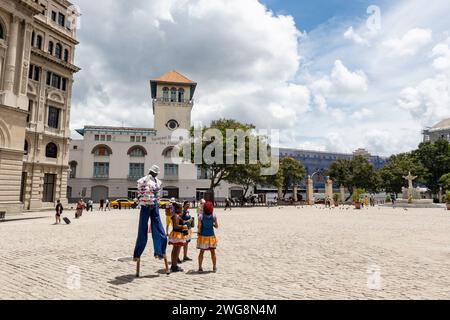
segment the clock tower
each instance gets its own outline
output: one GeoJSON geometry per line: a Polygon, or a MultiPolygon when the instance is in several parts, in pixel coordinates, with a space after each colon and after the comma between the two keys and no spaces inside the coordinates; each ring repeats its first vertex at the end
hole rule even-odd
{"type": "Polygon", "coordinates": [[[191,114],[194,102],[193,97],[197,84],[193,81],[187,78],[176,71],[171,71],[163,75],[150,81],[152,99],[153,103],[154,124],[154,128],[158,133],[158,135],[169,135],[175,130],[179,128],[189,130],[191,126],[191,114]]]}

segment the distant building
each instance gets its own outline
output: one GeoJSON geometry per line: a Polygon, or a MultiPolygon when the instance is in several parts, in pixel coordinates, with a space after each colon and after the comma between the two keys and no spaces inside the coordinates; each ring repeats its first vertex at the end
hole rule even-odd
{"type": "Polygon", "coordinates": [[[366,157],[376,170],[377,170],[383,167],[386,161],[385,159],[379,156],[374,156],[364,149],[358,149],[352,154],[329,152],[312,151],[295,149],[290,149],[280,148],[280,157],[291,157],[301,162],[304,166],[308,175],[313,175],[314,187],[322,190],[325,186],[325,173],[329,168],[332,163],[338,160],[350,160],[355,156],[362,156],[366,157]]]}
{"type": "Polygon", "coordinates": [[[424,136],[423,142],[435,142],[440,139],[442,139],[446,140],[450,142],[450,118],[441,121],[433,126],[434,127],[426,128],[423,132],[423,138],[424,136]]]}
{"type": "MultiPolygon", "coordinates": [[[[191,129],[191,113],[194,106],[194,95],[197,84],[175,71],[171,71],[160,77],[154,79],[150,81],[154,118],[154,128],[131,128],[121,127],[87,126],[76,131],[84,138],[80,140],[72,140],[70,147],[70,175],[68,183],[68,196],[71,202],[81,198],[88,198],[98,202],[102,199],[111,198],[136,198],[137,192],[136,181],[147,174],[150,167],[154,164],[158,165],[161,170],[159,177],[163,183],[163,197],[187,200],[201,199],[210,186],[209,174],[193,164],[174,164],[171,160],[171,153],[178,141],[172,141],[171,137],[173,132],[178,129],[191,129]]],[[[227,197],[240,198],[243,193],[243,189],[229,184],[223,181],[216,190],[216,199],[223,199],[227,197]]]]}

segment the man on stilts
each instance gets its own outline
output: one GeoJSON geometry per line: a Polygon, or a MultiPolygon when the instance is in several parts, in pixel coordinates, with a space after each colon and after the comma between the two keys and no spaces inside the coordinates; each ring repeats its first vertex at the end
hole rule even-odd
{"type": "Polygon", "coordinates": [[[161,182],[157,177],[160,171],[158,166],[155,165],[151,167],[148,175],[138,180],[138,202],[141,207],[137,239],[133,257],[136,264],[136,276],[139,277],[140,273],[140,259],[147,243],[149,230],[148,224],[149,218],[151,221],[151,231],[153,242],[155,258],[164,259],[166,274],[169,274],[169,268],[166,255],[167,241],[167,236],[161,221],[159,211],[159,200],[161,189],[161,182]]]}

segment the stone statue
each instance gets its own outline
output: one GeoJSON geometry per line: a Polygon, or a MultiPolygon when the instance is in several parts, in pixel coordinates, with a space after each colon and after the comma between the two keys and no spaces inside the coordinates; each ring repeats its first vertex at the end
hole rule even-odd
{"type": "Polygon", "coordinates": [[[413,186],[413,182],[416,178],[417,180],[417,176],[413,176],[410,171],[409,174],[407,176],[403,176],[404,179],[408,181],[408,188],[407,192],[408,198],[408,202],[412,202],[413,198],[413,190],[414,190],[413,186]]]}

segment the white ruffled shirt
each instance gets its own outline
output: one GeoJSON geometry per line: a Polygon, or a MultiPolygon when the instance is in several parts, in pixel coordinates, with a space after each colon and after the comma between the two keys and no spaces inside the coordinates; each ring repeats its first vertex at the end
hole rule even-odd
{"type": "Polygon", "coordinates": [[[140,206],[146,206],[152,204],[160,198],[162,182],[157,178],[150,175],[144,177],[137,181],[138,187],[138,194],[137,198],[140,206]]]}

